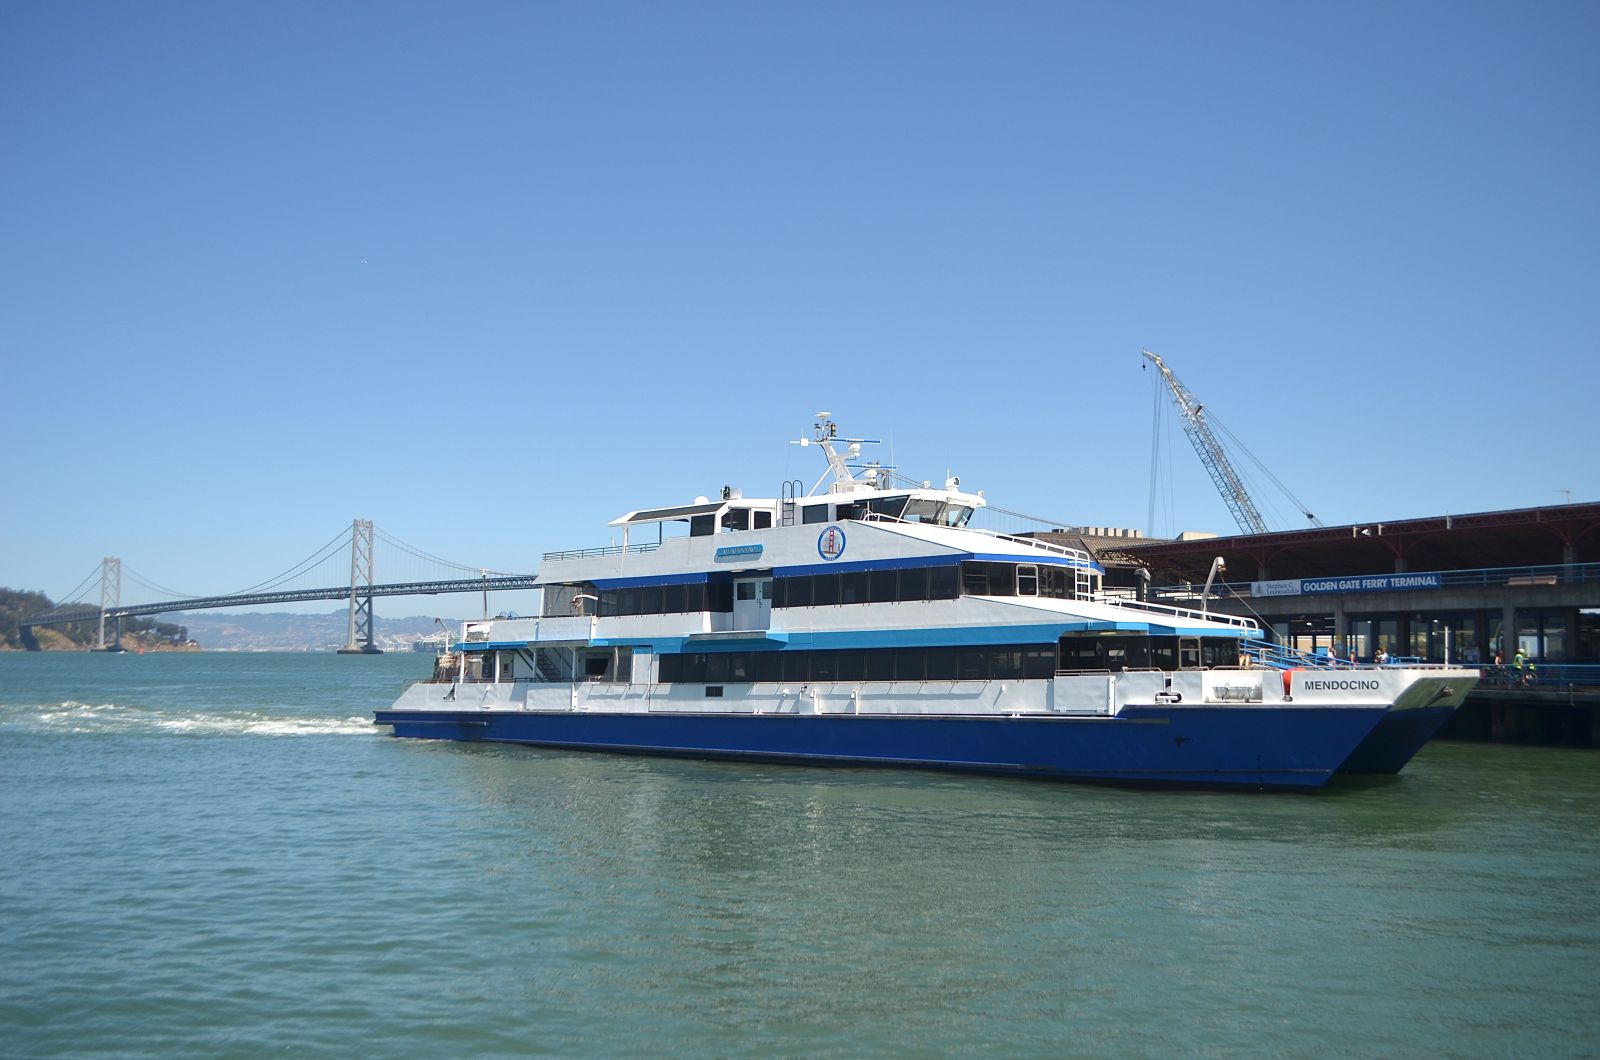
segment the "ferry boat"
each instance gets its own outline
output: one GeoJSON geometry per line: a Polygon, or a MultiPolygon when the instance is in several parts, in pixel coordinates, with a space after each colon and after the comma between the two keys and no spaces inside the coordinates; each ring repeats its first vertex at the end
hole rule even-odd
{"type": "Polygon", "coordinates": [[[430,679],[413,684],[374,719],[401,737],[523,744],[550,748],[797,763],[925,768],[1130,785],[1315,790],[1341,772],[1397,772],[1461,703],[1479,674],[1462,668],[1366,666],[1285,652],[1265,642],[1253,620],[1125,597],[1103,591],[1103,570],[1088,553],[1034,537],[1001,534],[969,525],[987,500],[958,481],[913,483],[860,455],[868,439],[842,438],[830,414],[820,413],[811,433],[794,444],[816,447],[828,466],[809,491],[796,479],[762,500],[725,486],[717,499],[631,511],[610,523],[622,544],[544,555],[540,615],[467,622],[430,679]]]}

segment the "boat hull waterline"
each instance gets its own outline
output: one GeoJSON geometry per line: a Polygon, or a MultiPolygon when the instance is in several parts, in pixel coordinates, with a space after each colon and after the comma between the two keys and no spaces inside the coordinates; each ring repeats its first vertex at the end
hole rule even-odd
{"type": "Polygon", "coordinates": [[[1385,707],[1128,707],[1110,717],[995,717],[656,713],[581,713],[550,711],[379,711],[376,722],[392,726],[397,737],[519,744],[558,749],[837,766],[891,766],[1075,781],[1157,786],[1234,787],[1261,790],[1314,790],[1323,786],[1384,719],[1385,707]]]}

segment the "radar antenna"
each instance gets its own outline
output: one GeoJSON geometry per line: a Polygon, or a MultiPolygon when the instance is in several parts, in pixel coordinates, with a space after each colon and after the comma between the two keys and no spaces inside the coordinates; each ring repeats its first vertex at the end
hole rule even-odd
{"type": "Polygon", "coordinates": [[[829,467],[805,495],[813,496],[831,474],[834,480],[829,492],[848,492],[852,490],[874,488],[881,474],[892,469],[892,465],[881,465],[874,461],[863,464],[850,462],[859,460],[863,444],[877,444],[879,439],[839,437],[837,425],[830,412],[821,411],[816,414],[817,422],[813,424],[812,438],[802,438],[792,443],[803,447],[813,445],[821,447],[829,467]],[[835,449],[834,442],[844,443],[846,451],[843,455],[835,449]],[[862,480],[857,480],[855,470],[863,470],[862,480]]]}

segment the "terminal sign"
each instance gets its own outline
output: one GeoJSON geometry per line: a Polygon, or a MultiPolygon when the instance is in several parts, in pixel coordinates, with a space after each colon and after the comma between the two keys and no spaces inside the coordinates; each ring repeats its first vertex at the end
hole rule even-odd
{"type": "Polygon", "coordinates": [[[1397,591],[1441,588],[1442,576],[1438,573],[1370,575],[1332,578],[1271,580],[1252,583],[1252,595],[1257,597],[1290,596],[1329,593],[1397,591]]]}

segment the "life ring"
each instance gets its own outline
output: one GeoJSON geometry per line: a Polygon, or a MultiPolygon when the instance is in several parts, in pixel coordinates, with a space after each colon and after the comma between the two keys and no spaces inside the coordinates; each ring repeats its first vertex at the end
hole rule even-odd
{"type": "Polygon", "coordinates": [[[1292,675],[1296,673],[1302,672],[1304,668],[1296,667],[1282,672],[1283,693],[1286,698],[1291,696],[1292,675]]]}

